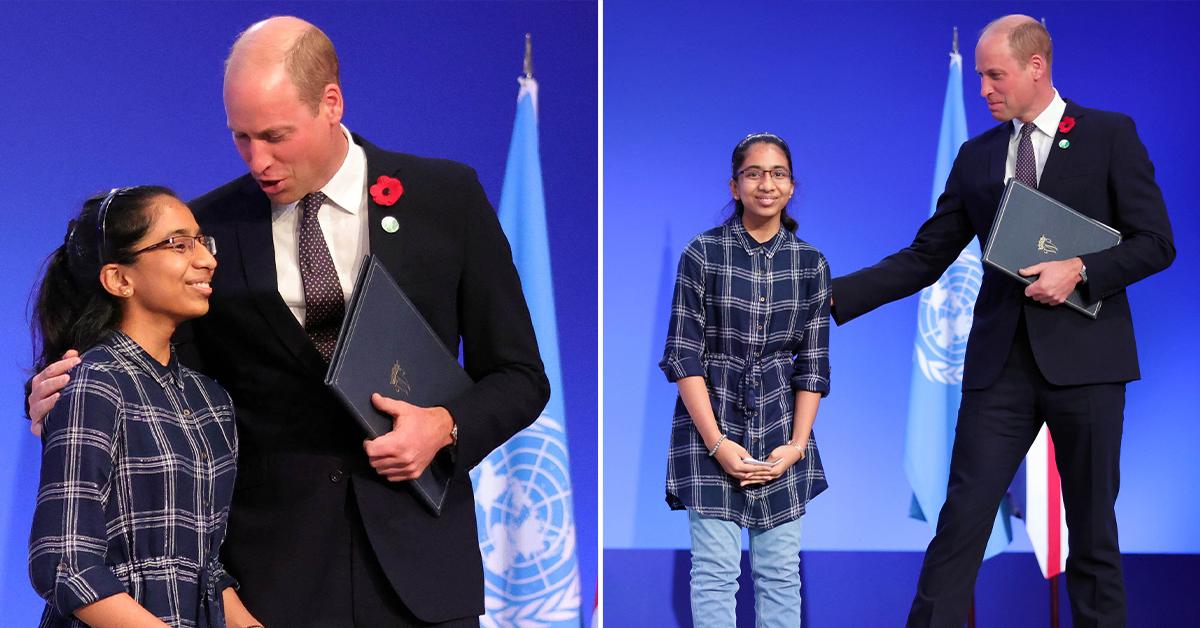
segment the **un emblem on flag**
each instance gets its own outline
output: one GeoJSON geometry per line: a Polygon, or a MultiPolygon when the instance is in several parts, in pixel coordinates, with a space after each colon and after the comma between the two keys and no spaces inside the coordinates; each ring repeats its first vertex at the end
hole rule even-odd
{"type": "Polygon", "coordinates": [[[562,622],[578,622],[580,602],[579,579],[575,556],[575,528],[571,511],[572,497],[563,427],[552,418],[542,415],[536,422],[493,453],[472,471],[480,534],[479,541],[485,569],[485,616],[480,619],[483,626],[547,626],[562,622]]]}
{"type": "Polygon", "coordinates": [[[982,269],[979,257],[969,250],[964,250],[937,282],[922,291],[918,314],[918,331],[916,345],[916,356],[923,375],[931,381],[944,384],[961,384],[967,343],[973,320],[973,309],[982,280],[982,269]]]}

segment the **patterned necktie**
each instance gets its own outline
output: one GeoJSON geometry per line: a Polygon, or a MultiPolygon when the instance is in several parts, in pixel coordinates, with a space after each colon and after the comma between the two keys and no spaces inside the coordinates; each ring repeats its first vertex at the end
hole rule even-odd
{"type": "Polygon", "coordinates": [[[299,238],[299,259],[305,302],[305,331],[327,363],[330,359],[341,327],[345,307],[343,294],[332,259],[318,220],[318,212],[327,198],[321,191],[306,195],[301,199],[300,206],[302,210],[299,238]]]}
{"type": "Polygon", "coordinates": [[[1032,188],[1037,189],[1036,161],[1031,139],[1031,135],[1036,127],[1030,122],[1021,126],[1015,169],[1015,178],[1022,183],[1032,188]]]}

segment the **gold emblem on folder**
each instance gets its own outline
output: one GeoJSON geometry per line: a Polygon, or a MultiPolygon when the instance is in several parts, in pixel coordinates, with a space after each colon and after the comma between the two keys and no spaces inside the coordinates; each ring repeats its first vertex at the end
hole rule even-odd
{"type": "Polygon", "coordinates": [[[390,375],[390,383],[396,393],[404,397],[408,397],[411,393],[411,385],[407,379],[406,373],[397,360],[392,367],[390,375]]]}
{"type": "Polygon", "coordinates": [[[1037,245],[1038,251],[1044,254],[1051,254],[1059,252],[1057,247],[1044,233],[1039,239],[1037,245]]]}

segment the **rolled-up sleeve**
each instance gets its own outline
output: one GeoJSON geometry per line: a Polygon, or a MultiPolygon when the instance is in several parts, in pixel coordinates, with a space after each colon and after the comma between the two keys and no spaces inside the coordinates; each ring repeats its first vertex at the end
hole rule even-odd
{"type": "Polygon", "coordinates": [[[31,581],[37,593],[66,618],[82,607],[125,590],[122,583],[107,565],[107,519],[105,511],[113,468],[114,433],[120,405],[120,393],[110,375],[78,366],[60,399],[45,421],[40,480],[29,545],[29,568],[31,581]]]}
{"type": "Polygon", "coordinates": [[[217,563],[214,570],[213,577],[215,585],[214,588],[218,596],[227,588],[233,587],[235,590],[240,588],[240,584],[225,568],[222,563],[217,563]]]}
{"type": "Polygon", "coordinates": [[[670,382],[689,376],[706,376],[702,357],[705,349],[704,332],[705,321],[704,298],[705,281],[704,274],[706,260],[703,244],[696,238],[685,248],[679,263],[672,300],[667,340],[663,357],[659,365],[670,382]]]}
{"type": "Polygon", "coordinates": [[[793,390],[815,392],[827,397],[830,390],[829,335],[829,319],[831,295],[831,283],[829,267],[824,256],[820,256],[815,271],[809,282],[810,287],[806,301],[808,316],[803,328],[803,337],[801,349],[796,354],[791,382],[793,390]]]}

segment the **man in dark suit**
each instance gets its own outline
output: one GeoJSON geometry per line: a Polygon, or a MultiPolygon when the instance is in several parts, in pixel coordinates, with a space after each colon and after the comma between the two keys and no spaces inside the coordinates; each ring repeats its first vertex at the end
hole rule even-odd
{"type": "MultiPolygon", "coordinates": [[[[179,338],[179,357],[217,379],[231,394],[237,409],[240,444],[238,479],[222,555],[228,571],[238,580],[244,608],[234,602],[226,612],[233,626],[474,626],[483,612],[483,577],[469,469],[538,416],[550,392],[508,243],[474,172],[463,164],[383,151],[342,127],[343,102],[333,45],[319,29],[297,18],[277,17],[255,24],[239,36],[226,63],[224,98],[230,131],[250,172],[191,203],[203,230],[220,244],[210,313],[179,338]],[[475,383],[468,393],[438,408],[421,408],[378,396],[376,406],[394,417],[394,431],[367,443],[354,420],[322,383],[329,357],[362,256],[368,252],[378,256],[452,354],[462,345],[465,367],[475,383]],[[404,484],[432,464],[446,465],[453,478],[439,517],[423,506],[404,484]]],[[[51,388],[43,376],[29,399],[36,418],[51,388]]]]}
{"type": "Polygon", "coordinates": [[[1031,17],[1013,15],[996,20],[983,31],[976,48],[976,67],[990,112],[1003,123],[962,145],[933,216],[921,226],[912,244],[875,265],[833,280],[834,318],[840,324],[935,282],[973,236],[986,243],[1005,182],[1013,176],[1071,207],[1120,231],[1124,239],[1117,247],[1067,260],[1041,263],[1020,271],[1038,279],[1028,286],[985,266],[966,354],[963,388],[946,499],[924,561],[908,626],[962,626],[997,507],[1028,448],[1045,421],[1054,441],[1070,535],[1067,580],[1075,626],[1125,626],[1126,606],[1114,507],[1119,485],[1119,459],[1125,384],[1140,377],[1125,287],[1170,265],[1175,255],[1170,226],[1151,163],[1130,118],[1121,114],[1089,109],[1061,99],[1051,82],[1051,41],[1044,27],[1031,17]],[[1090,301],[1104,300],[1097,321],[1060,305],[1077,286],[1090,301]]]}

